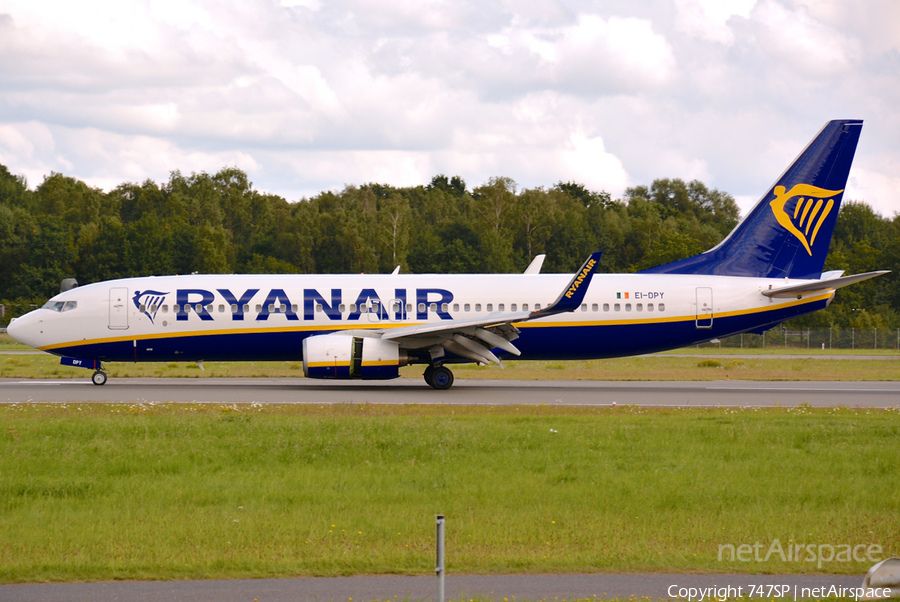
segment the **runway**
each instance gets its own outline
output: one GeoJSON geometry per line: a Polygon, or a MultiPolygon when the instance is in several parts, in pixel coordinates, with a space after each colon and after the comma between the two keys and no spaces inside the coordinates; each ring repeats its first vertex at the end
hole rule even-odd
{"type": "MultiPolygon", "coordinates": [[[[89,600],[93,602],[197,602],[213,600],[220,602],[241,602],[252,600],[263,602],[313,602],[363,600],[434,600],[436,596],[436,577],[366,576],[357,577],[157,582],[113,582],[101,583],[0,585],[0,599],[21,602],[67,602],[71,600],[89,600]]],[[[734,588],[726,594],[731,598],[738,596],[770,599],[835,598],[824,594],[803,596],[803,589],[838,587],[857,588],[862,582],[863,576],[749,575],[697,575],[635,574],[629,575],[576,574],[572,575],[449,575],[446,579],[446,595],[449,600],[487,595],[494,600],[512,599],[529,600],[597,597],[603,599],[621,598],[674,599],[680,593],[685,600],[693,588],[734,588]]],[[[700,596],[695,589],[691,599],[696,602],[700,596]]],[[[703,599],[716,599],[707,592],[703,599]]]]}
{"type": "Polygon", "coordinates": [[[0,403],[167,403],[240,403],[337,404],[341,403],[494,405],[533,404],[591,406],[617,405],[715,407],[760,407],[809,405],[822,407],[845,406],[866,408],[891,407],[900,405],[900,382],[868,381],[841,382],[695,381],[690,382],[458,380],[449,391],[433,391],[421,379],[402,379],[380,382],[321,381],[298,378],[111,378],[105,386],[93,386],[89,379],[67,380],[34,380],[0,379],[0,403]]]}

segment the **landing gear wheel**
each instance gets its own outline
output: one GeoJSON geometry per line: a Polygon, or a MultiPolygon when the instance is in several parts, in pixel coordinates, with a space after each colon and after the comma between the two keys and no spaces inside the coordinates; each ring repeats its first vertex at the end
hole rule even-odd
{"type": "Polygon", "coordinates": [[[107,378],[108,378],[106,373],[98,370],[92,376],[92,380],[93,384],[99,386],[103,385],[107,382],[107,378]]]}
{"type": "Polygon", "coordinates": [[[452,373],[448,368],[442,366],[433,369],[429,385],[436,390],[446,390],[450,388],[454,381],[454,377],[452,373]]]}
{"type": "Polygon", "coordinates": [[[435,367],[430,365],[424,370],[423,377],[425,381],[429,386],[434,387],[433,376],[434,371],[435,367]]]}

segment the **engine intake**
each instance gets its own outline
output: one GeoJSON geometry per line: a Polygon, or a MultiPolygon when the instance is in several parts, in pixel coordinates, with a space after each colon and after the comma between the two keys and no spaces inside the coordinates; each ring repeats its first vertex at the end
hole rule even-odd
{"type": "Polygon", "coordinates": [[[348,379],[381,380],[397,378],[399,374],[399,367],[407,363],[406,350],[400,350],[398,343],[369,336],[356,336],[343,334],[317,335],[306,338],[303,342],[303,365],[304,375],[309,378],[328,379],[348,379]]]}

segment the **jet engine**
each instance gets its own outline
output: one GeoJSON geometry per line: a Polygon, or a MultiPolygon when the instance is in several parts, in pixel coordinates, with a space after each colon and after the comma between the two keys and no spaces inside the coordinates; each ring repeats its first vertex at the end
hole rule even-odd
{"type": "Polygon", "coordinates": [[[398,343],[373,337],[367,333],[363,336],[356,336],[350,332],[341,334],[317,335],[303,339],[303,365],[304,375],[309,378],[330,379],[349,379],[380,380],[397,378],[399,374],[399,367],[407,364],[407,353],[400,349],[398,343]]]}

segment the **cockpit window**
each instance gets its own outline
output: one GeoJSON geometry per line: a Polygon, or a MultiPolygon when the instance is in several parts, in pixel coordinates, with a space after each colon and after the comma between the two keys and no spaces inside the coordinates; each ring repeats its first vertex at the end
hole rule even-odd
{"type": "Polygon", "coordinates": [[[51,300],[46,303],[43,308],[58,312],[63,312],[72,310],[77,307],[77,301],[55,301],[51,300]]]}

